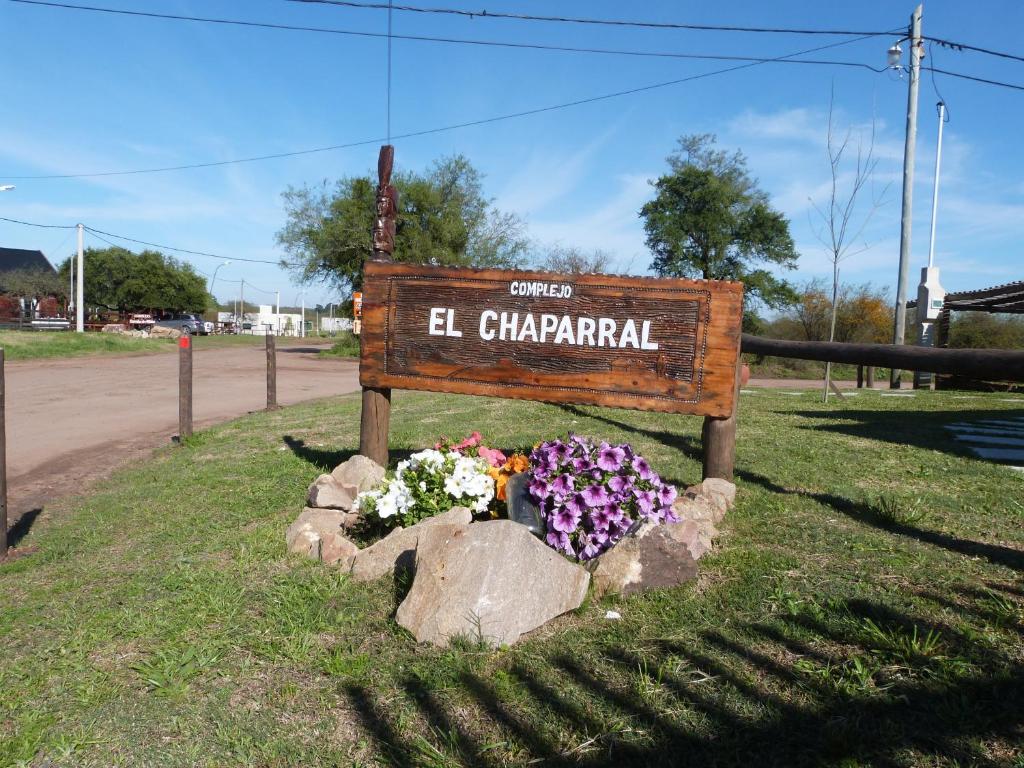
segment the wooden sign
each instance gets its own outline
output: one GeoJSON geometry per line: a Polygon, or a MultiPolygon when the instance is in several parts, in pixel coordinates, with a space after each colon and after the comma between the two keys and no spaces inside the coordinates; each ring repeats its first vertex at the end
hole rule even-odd
{"type": "Polygon", "coordinates": [[[369,261],[364,270],[360,380],[363,387],[413,389],[557,402],[591,404],[727,418],[734,413],[742,311],[741,283],[498,270],[456,269],[369,261]]]}

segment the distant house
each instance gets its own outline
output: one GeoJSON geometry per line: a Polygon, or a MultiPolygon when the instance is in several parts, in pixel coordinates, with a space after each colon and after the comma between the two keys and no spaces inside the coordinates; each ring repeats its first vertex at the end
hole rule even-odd
{"type": "Polygon", "coordinates": [[[63,315],[65,306],[61,298],[63,293],[57,272],[41,251],[0,247],[0,323],[31,321],[63,315]]]}

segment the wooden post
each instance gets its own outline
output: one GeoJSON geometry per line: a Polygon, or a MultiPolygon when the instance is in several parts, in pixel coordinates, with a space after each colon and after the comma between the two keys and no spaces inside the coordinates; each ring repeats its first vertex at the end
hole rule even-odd
{"type": "Polygon", "coordinates": [[[874,389],[874,382],[875,366],[866,366],[866,387],[870,389],[874,389]]]}
{"type": "Polygon", "coordinates": [[[864,387],[864,370],[865,366],[861,365],[857,365],[857,381],[856,386],[858,390],[864,387]]]}
{"type": "Polygon", "coordinates": [[[266,335],[267,386],[267,410],[276,410],[278,407],[276,393],[276,342],[275,337],[268,329],[266,335]]]}
{"type": "Polygon", "coordinates": [[[0,347],[0,560],[7,556],[8,546],[8,515],[6,445],[5,378],[5,350],[0,347]]]}
{"type": "Polygon", "coordinates": [[[186,332],[179,338],[179,441],[191,436],[193,431],[192,405],[193,405],[192,345],[191,335],[186,332]]]}
{"type": "Polygon", "coordinates": [[[702,429],[703,467],[702,478],[720,478],[732,482],[734,477],[735,451],[741,368],[743,359],[738,356],[735,380],[735,393],[732,412],[728,417],[720,418],[705,416],[702,429]]]}
{"type": "MultiPolygon", "coordinates": [[[[397,189],[390,183],[393,169],[394,149],[393,145],[383,145],[380,150],[378,160],[378,186],[376,200],[376,213],[373,230],[373,249],[372,260],[377,261],[391,261],[394,250],[398,201],[397,189]]],[[[388,441],[391,403],[391,390],[387,388],[376,388],[364,387],[362,391],[362,405],[360,431],[360,453],[386,468],[388,461],[388,441]]]]}

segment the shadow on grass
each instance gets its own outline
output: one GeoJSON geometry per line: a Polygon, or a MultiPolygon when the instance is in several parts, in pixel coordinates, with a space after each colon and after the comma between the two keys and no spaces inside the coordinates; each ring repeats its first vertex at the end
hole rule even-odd
{"type": "Polygon", "coordinates": [[[8,542],[8,546],[15,547],[26,537],[37,519],[43,511],[43,507],[37,507],[24,512],[14,524],[8,528],[7,534],[8,542]]]}
{"type": "Polygon", "coordinates": [[[496,675],[466,671],[436,691],[425,680],[403,680],[397,697],[377,689],[348,689],[349,698],[377,748],[394,765],[477,765],[522,764],[607,766],[708,765],[808,766],[830,764],[900,765],[946,763],[980,765],[1011,764],[1024,720],[1024,667],[1017,656],[944,624],[937,624],[869,600],[853,600],[791,613],[699,632],[689,639],[636,639],[628,645],[545,654],[543,648],[510,659],[507,671],[496,675]]]}
{"type": "MultiPolygon", "coordinates": [[[[285,445],[298,457],[325,473],[329,473],[341,463],[358,454],[358,449],[331,450],[310,446],[303,440],[289,435],[284,435],[282,439],[285,445]]],[[[406,449],[397,449],[391,448],[389,452],[389,463],[393,464],[409,457],[413,451],[406,449]]]]}
{"type": "MultiPolygon", "coordinates": [[[[966,423],[979,426],[979,422],[990,420],[1005,420],[1009,417],[1021,415],[1019,411],[1011,409],[999,409],[960,411],[901,410],[866,410],[837,409],[826,413],[821,411],[796,411],[791,414],[806,419],[828,419],[829,423],[802,426],[801,429],[842,434],[849,436],[943,452],[961,457],[979,460],[978,456],[969,450],[968,442],[954,439],[954,433],[945,426],[952,424],[966,423]]],[[[992,463],[1005,463],[999,460],[983,459],[992,463]]]]}
{"type": "MultiPolygon", "coordinates": [[[[737,466],[734,473],[739,479],[759,486],[772,493],[808,498],[870,526],[970,557],[982,557],[991,563],[1007,567],[1017,571],[1024,571],[1024,552],[1009,547],[979,542],[929,530],[910,524],[900,524],[889,521],[880,516],[873,506],[863,501],[856,501],[836,494],[784,487],[761,474],[737,466]]],[[[667,447],[678,450],[696,462],[702,459],[700,440],[696,437],[640,427],[610,418],[599,413],[584,411],[572,406],[559,406],[575,417],[598,420],[616,428],[654,440],[667,447]]],[[[859,411],[852,414],[886,415],[892,422],[883,422],[893,429],[897,424],[904,433],[915,434],[920,432],[913,424],[904,421],[907,411],[889,412],[859,411]]],[[[951,415],[921,411],[909,413],[931,417],[951,415]]],[[[1006,411],[986,411],[972,414],[972,418],[1001,413],[1006,411]]],[[[849,417],[852,412],[836,412],[828,417],[849,417]]],[[[822,417],[821,412],[804,412],[796,415],[822,417]]],[[[920,446],[935,449],[927,440],[921,439],[920,446]]],[[[837,425],[823,425],[823,430],[837,425]]],[[[944,423],[955,420],[946,417],[944,423]]]]}

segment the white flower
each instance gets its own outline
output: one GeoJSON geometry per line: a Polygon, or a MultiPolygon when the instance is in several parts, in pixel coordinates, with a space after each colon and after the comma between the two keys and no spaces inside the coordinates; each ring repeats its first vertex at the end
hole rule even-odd
{"type": "Polygon", "coordinates": [[[410,456],[410,461],[420,466],[424,466],[433,469],[439,469],[444,462],[444,455],[439,451],[432,449],[426,449],[410,456]]]}
{"type": "Polygon", "coordinates": [[[425,481],[420,481],[418,485],[419,485],[420,490],[425,492],[427,489],[427,485],[425,481]]]}

